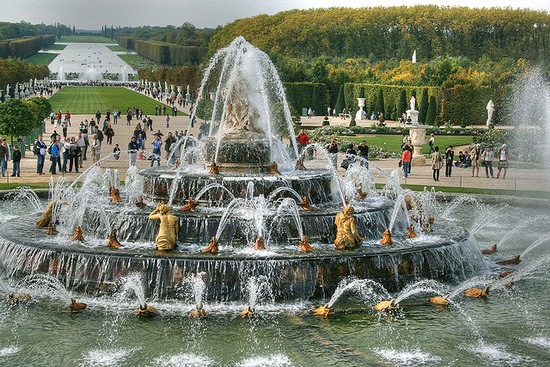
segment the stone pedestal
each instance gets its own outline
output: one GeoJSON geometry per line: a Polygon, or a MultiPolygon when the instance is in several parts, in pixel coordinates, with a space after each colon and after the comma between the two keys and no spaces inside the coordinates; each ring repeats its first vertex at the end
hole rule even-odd
{"type": "Polygon", "coordinates": [[[418,119],[419,111],[415,110],[408,110],[406,111],[407,115],[407,119],[410,119],[410,124],[412,124],[414,126],[420,125],[418,119]]]}
{"type": "Polygon", "coordinates": [[[365,105],[366,98],[357,98],[358,102],[358,105],[360,109],[357,112],[355,118],[355,120],[366,120],[367,118],[366,112],[363,109],[365,105]]]}
{"type": "Polygon", "coordinates": [[[422,146],[426,143],[426,130],[427,126],[417,125],[410,127],[410,133],[409,133],[411,141],[411,145],[413,146],[413,153],[412,166],[422,166],[426,164],[426,159],[422,153],[421,155],[421,150],[422,146]]]}

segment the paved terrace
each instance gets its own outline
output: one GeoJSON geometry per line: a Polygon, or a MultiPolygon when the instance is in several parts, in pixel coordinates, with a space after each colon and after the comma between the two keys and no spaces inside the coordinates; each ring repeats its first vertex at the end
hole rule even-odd
{"type": "MultiPolygon", "coordinates": [[[[440,180],[436,186],[447,186],[467,188],[518,190],[538,191],[550,193],[550,186],[548,182],[550,178],[550,170],[509,168],[506,179],[493,179],[485,177],[484,167],[480,167],[480,177],[471,177],[472,170],[453,167],[452,177],[445,177],[444,170],[441,171],[440,180]]],[[[8,168],[8,175],[0,178],[0,182],[5,183],[9,182],[24,185],[42,183],[46,185],[50,182],[51,177],[55,183],[63,176],[60,172],[54,176],[47,173],[49,168],[50,162],[46,160],[44,169],[45,175],[36,175],[36,160],[31,151],[26,151],[26,156],[22,161],[21,177],[10,177],[12,166],[10,161],[8,168]]],[[[115,131],[112,145],[107,145],[105,139],[102,145],[101,157],[105,157],[111,153],[115,143],[118,143],[121,149],[125,151],[137,121],[133,120],[132,126],[126,126],[125,120],[113,126],[115,131]]],[[[431,165],[418,166],[413,165],[411,176],[406,179],[401,177],[401,183],[431,187],[435,183],[432,179],[431,165]]],[[[161,116],[153,116],[153,131],[161,130],[166,136],[168,131],[183,130],[187,129],[189,125],[189,116],[183,116],[171,117],[170,127],[166,128],[165,118],[161,116]]],[[[122,180],[128,164],[127,156],[122,153],[121,160],[108,159],[102,163],[102,167],[119,168],[122,180]]],[[[389,173],[398,168],[398,159],[385,159],[370,161],[384,172],[389,173]]],[[[72,120],[72,126],[68,128],[69,136],[77,136],[79,122],[85,119],[91,120],[93,115],[73,115],[72,120]]],[[[323,117],[312,117],[311,119],[303,118],[304,126],[321,126],[323,117]]],[[[345,120],[335,117],[330,120],[331,125],[349,125],[349,119],[345,120]]],[[[378,183],[386,183],[386,177],[378,170],[372,169],[378,183]]],[[[53,131],[53,127],[47,123],[44,141],[49,142],[49,136],[53,131]]],[[[149,168],[150,161],[143,160],[137,163],[139,168],[149,168]]],[[[80,175],[74,172],[63,175],[69,180],[74,180],[80,175]]],[[[150,148],[153,135],[152,131],[148,132],[146,148],[150,148]]],[[[90,152],[88,152],[88,160],[84,162],[84,170],[92,165],[90,152]]],[[[373,121],[359,121],[358,124],[362,126],[370,126],[373,121]]],[[[190,131],[194,136],[198,135],[198,124],[190,131]]],[[[343,176],[344,171],[339,169],[343,176]]],[[[61,132],[60,127],[57,132],[61,132]]]]}

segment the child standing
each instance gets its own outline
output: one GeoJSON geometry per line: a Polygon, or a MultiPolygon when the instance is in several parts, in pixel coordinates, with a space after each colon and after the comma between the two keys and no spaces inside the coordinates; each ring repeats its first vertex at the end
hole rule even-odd
{"type": "Polygon", "coordinates": [[[18,145],[14,145],[13,150],[14,148],[12,160],[13,164],[13,169],[11,177],[16,177],[14,176],[20,177],[20,165],[22,154],[20,150],[18,145]]]}

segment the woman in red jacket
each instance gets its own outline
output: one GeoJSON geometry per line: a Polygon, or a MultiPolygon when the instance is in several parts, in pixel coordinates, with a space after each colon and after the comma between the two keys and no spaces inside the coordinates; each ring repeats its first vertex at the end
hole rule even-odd
{"type": "Polygon", "coordinates": [[[404,177],[407,178],[409,174],[409,170],[411,162],[412,157],[412,153],[409,149],[405,148],[402,153],[401,162],[402,160],[402,166],[404,173],[404,177]]]}

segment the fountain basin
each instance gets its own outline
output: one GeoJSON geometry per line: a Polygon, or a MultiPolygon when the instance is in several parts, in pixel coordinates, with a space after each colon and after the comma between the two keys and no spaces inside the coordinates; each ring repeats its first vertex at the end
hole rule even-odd
{"type": "Polygon", "coordinates": [[[195,171],[177,173],[169,167],[155,167],[139,172],[143,179],[143,193],[144,199],[156,202],[169,202],[172,184],[177,179],[177,187],[173,193],[172,204],[183,204],[190,197],[196,198],[198,193],[207,185],[216,184],[223,186],[226,190],[213,188],[200,197],[209,206],[215,205],[220,206],[226,205],[235,197],[245,198],[248,194],[247,187],[250,181],[254,183],[253,196],[263,195],[266,197],[278,188],[286,187],[295,191],[301,198],[305,196],[314,205],[332,202],[334,198],[333,173],[327,170],[317,169],[302,171],[290,171],[278,176],[260,172],[261,167],[252,173],[238,172],[223,172],[213,176],[199,169],[195,171]],[[227,194],[228,190],[232,195],[227,194]]]}
{"type": "Polygon", "coordinates": [[[44,229],[34,227],[33,221],[28,218],[6,223],[0,231],[0,255],[3,266],[9,276],[19,277],[39,273],[50,274],[64,280],[68,289],[98,295],[110,294],[117,291],[121,279],[131,273],[140,273],[144,280],[148,297],[177,298],[182,280],[193,274],[202,273],[207,286],[206,299],[214,301],[236,301],[242,298],[246,281],[250,277],[262,275],[269,278],[275,297],[279,300],[322,298],[334,291],[342,278],[348,276],[378,281],[389,289],[396,289],[413,280],[424,278],[451,279],[463,279],[480,271],[484,264],[478,249],[467,231],[451,222],[442,221],[434,225],[433,232],[419,241],[398,239],[395,246],[389,248],[376,245],[376,239],[365,242],[357,251],[337,251],[332,244],[314,244],[317,250],[312,253],[299,253],[297,244],[272,251],[237,250],[222,246],[218,255],[200,253],[200,245],[182,245],[175,251],[161,254],[155,250],[152,242],[112,249],[105,246],[103,240],[92,240],[83,243],[69,240],[66,233],[44,239],[44,229]],[[21,233],[25,233],[25,239],[21,239],[21,233]]]}

